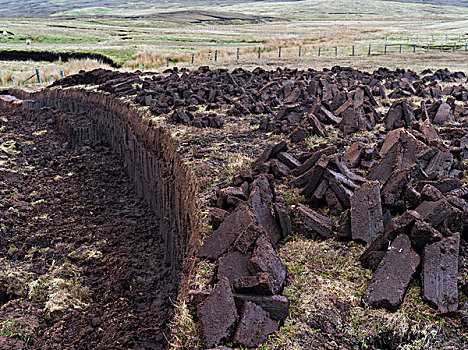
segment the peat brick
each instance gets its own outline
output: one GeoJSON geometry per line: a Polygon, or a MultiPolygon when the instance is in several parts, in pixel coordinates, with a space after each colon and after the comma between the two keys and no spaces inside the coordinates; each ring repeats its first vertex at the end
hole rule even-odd
{"type": "Polygon", "coordinates": [[[421,253],[423,249],[427,244],[442,240],[442,234],[435,229],[428,223],[424,221],[416,221],[410,232],[409,237],[414,248],[418,253],[421,253]]]}
{"type": "Polygon", "coordinates": [[[249,270],[252,275],[256,275],[259,273],[265,273],[269,275],[273,293],[278,294],[282,289],[288,273],[286,268],[277,255],[272,245],[263,237],[259,237],[257,240],[255,249],[252,257],[249,262],[249,270]]]}
{"type": "Polygon", "coordinates": [[[290,139],[292,143],[300,142],[304,141],[310,134],[308,130],[307,130],[302,127],[297,127],[290,135],[290,139]]]}
{"type": "Polygon", "coordinates": [[[351,168],[357,167],[360,163],[362,157],[363,157],[365,150],[365,144],[361,142],[354,142],[351,146],[347,148],[344,154],[343,158],[346,165],[347,166],[351,168]]]}
{"type": "Polygon", "coordinates": [[[304,235],[305,237],[313,239],[317,237],[324,238],[328,238],[332,236],[333,225],[330,219],[324,216],[301,204],[298,204],[294,211],[294,217],[295,221],[294,223],[298,232],[304,235]]]}
{"type": "Polygon", "coordinates": [[[407,210],[404,214],[396,218],[391,219],[389,223],[385,226],[382,232],[377,235],[364,252],[359,259],[362,264],[366,267],[370,266],[370,257],[373,251],[384,251],[391,241],[393,241],[398,235],[402,233],[409,234],[416,220],[421,220],[421,216],[416,212],[411,210],[407,210]]]}
{"type": "Polygon", "coordinates": [[[227,216],[229,216],[229,212],[225,210],[218,208],[211,208],[210,211],[209,222],[213,229],[215,230],[219,228],[220,224],[224,221],[227,216]]]}
{"type": "Polygon", "coordinates": [[[243,294],[235,293],[234,295],[237,308],[241,309],[246,302],[251,302],[262,307],[266,311],[267,311],[272,319],[279,322],[281,324],[283,324],[285,320],[289,315],[289,307],[290,303],[288,298],[284,296],[280,295],[265,295],[247,294],[243,294]]]}
{"type": "Polygon", "coordinates": [[[198,307],[198,318],[203,342],[205,347],[212,347],[220,345],[224,340],[229,340],[234,329],[235,324],[238,318],[237,310],[235,305],[234,298],[228,278],[222,278],[213,291],[198,307]]]}
{"type": "MultiPolygon", "coordinates": [[[[242,309],[243,305],[247,302],[251,302],[260,306],[269,313],[270,317],[281,324],[283,324],[285,320],[289,315],[289,309],[290,303],[287,297],[280,295],[262,295],[254,294],[234,293],[235,304],[238,310],[242,309]]],[[[189,299],[191,307],[196,310],[201,303],[209,297],[211,291],[190,290],[189,293],[189,299]]]]}
{"type": "Polygon", "coordinates": [[[373,271],[375,271],[378,267],[382,260],[386,254],[386,252],[384,251],[374,251],[370,252],[368,260],[368,265],[367,267],[373,271]]]}
{"type": "Polygon", "coordinates": [[[233,281],[233,287],[236,292],[247,293],[251,293],[264,295],[268,295],[275,294],[275,288],[272,283],[272,279],[268,273],[261,272],[256,274],[255,276],[247,276],[238,278],[233,281]]]}
{"type": "Polygon", "coordinates": [[[443,175],[447,176],[449,172],[452,167],[454,161],[452,153],[448,151],[447,152],[439,151],[435,156],[434,155],[427,166],[426,165],[425,172],[429,175],[434,174],[443,175]]]}
{"type": "Polygon", "coordinates": [[[454,121],[454,118],[452,112],[451,114],[451,109],[450,105],[446,103],[442,103],[439,107],[436,114],[432,120],[433,124],[439,125],[443,125],[450,122],[454,121]]]}
{"type": "Polygon", "coordinates": [[[446,199],[442,199],[435,202],[423,201],[414,211],[418,212],[423,220],[429,223],[434,227],[436,227],[442,223],[453,211],[453,209],[446,199]]]}
{"type": "Polygon", "coordinates": [[[422,275],[422,292],[423,298],[441,313],[455,312],[458,307],[458,291],[457,287],[458,267],[458,259],[460,240],[460,233],[454,233],[451,237],[447,237],[440,241],[426,246],[423,257],[422,275]]]}
{"type": "Polygon", "coordinates": [[[438,189],[433,186],[429,184],[426,184],[421,191],[421,200],[426,201],[432,201],[434,202],[440,200],[444,198],[443,194],[438,189]]]}
{"type": "Polygon", "coordinates": [[[268,336],[278,330],[278,323],[271,319],[265,310],[264,310],[259,306],[250,302],[246,302],[243,306],[241,311],[240,320],[233,338],[233,344],[248,347],[257,347],[266,341],[268,336]]]}
{"type": "Polygon", "coordinates": [[[446,198],[449,203],[453,206],[461,210],[462,211],[467,211],[468,213],[468,202],[467,202],[461,198],[451,195],[447,195],[446,198]]]}
{"type": "Polygon", "coordinates": [[[276,203],[272,206],[274,207],[275,214],[279,224],[281,231],[283,239],[289,237],[292,233],[292,228],[291,213],[289,208],[284,205],[280,203],[276,203]]]}
{"type": "Polygon", "coordinates": [[[274,146],[273,147],[269,156],[269,158],[275,158],[279,153],[287,150],[287,143],[286,141],[282,141],[280,142],[274,146]]]}
{"type": "Polygon", "coordinates": [[[307,183],[305,187],[302,191],[301,194],[307,198],[311,196],[314,192],[320,181],[324,171],[329,163],[329,157],[323,154],[321,157],[314,166],[314,167],[302,176],[307,176],[307,183]]]}
{"type": "Polygon", "coordinates": [[[219,258],[232,244],[236,239],[251,223],[255,221],[255,217],[248,207],[247,205],[241,205],[230,215],[222,222],[218,229],[214,231],[210,237],[206,239],[203,245],[198,252],[198,257],[202,258],[215,259],[219,258]]]}
{"type": "Polygon", "coordinates": [[[274,147],[273,145],[269,144],[259,157],[253,164],[252,162],[252,168],[254,169],[259,167],[266,162],[267,162],[271,155],[272,151],[274,147]]]}
{"type": "Polygon", "coordinates": [[[317,151],[312,154],[303,164],[296,168],[292,171],[292,175],[297,176],[304,174],[306,172],[313,167],[318,160],[324,155],[331,155],[336,153],[337,151],[337,147],[335,146],[331,146],[317,151]]]}
{"type": "Polygon", "coordinates": [[[332,177],[329,182],[329,188],[331,188],[340,202],[344,207],[348,208],[351,206],[350,201],[351,197],[353,196],[353,192],[346,187],[340,182],[332,177]]]}
{"type": "Polygon", "coordinates": [[[237,250],[243,253],[247,253],[249,249],[262,234],[266,235],[265,230],[256,222],[251,222],[241,233],[237,238],[234,243],[237,250]]]}
{"type": "Polygon", "coordinates": [[[329,207],[331,214],[336,216],[341,214],[342,213],[344,209],[342,204],[338,198],[336,194],[332,189],[332,188],[328,187],[325,193],[325,197],[328,208],[329,207]]]}
{"type": "Polygon", "coordinates": [[[278,160],[277,159],[273,159],[270,163],[270,167],[272,172],[275,177],[279,179],[280,178],[289,176],[290,172],[290,168],[278,160]]]}
{"type": "Polygon", "coordinates": [[[270,208],[273,198],[269,185],[269,180],[265,177],[260,180],[260,178],[254,181],[253,189],[250,195],[249,202],[252,208],[252,212],[253,212],[259,225],[264,229],[272,243],[275,244],[281,239],[281,232],[273,215],[270,208]]]}
{"type": "Polygon", "coordinates": [[[440,137],[436,130],[432,124],[429,120],[426,120],[422,122],[413,122],[413,126],[421,132],[426,138],[428,142],[430,142],[436,140],[440,140],[440,137]]]}
{"type": "Polygon", "coordinates": [[[315,134],[322,137],[328,137],[328,135],[323,125],[314,114],[310,113],[308,117],[309,124],[311,125],[313,129],[315,134]]]}
{"type": "Polygon", "coordinates": [[[339,221],[339,226],[338,230],[337,235],[338,238],[344,240],[348,240],[352,239],[351,226],[351,217],[350,210],[348,209],[341,213],[339,221]]]}
{"type": "Polygon", "coordinates": [[[420,257],[411,247],[411,243],[407,235],[400,235],[393,242],[376,270],[365,291],[363,297],[363,303],[372,307],[379,308],[384,308],[393,312],[397,310],[403,301],[404,296],[420,262],[420,257]]]}
{"type": "Polygon", "coordinates": [[[311,205],[312,206],[319,206],[319,205],[321,201],[326,195],[328,187],[328,180],[324,179],[322,179],[322,180],[319,184],[315,190],[313,195],[312,196],[308,201],[311,205]]]}
{"type": "Polygon", "coordinates": [[[405,207],[406,193],[407,187],[411,179],[411,172],[408,168],[404,170],[396,169],[388,179],[383,187],[381,192],[382,204],[385,207],[391,209],[389,210],[397,211],[405,207]]]}
{"type": "Polygon", "coordinates": [[[368,177],[369,180],[373,180],[386,181],[395,169],[404,169],[414,165],[417,160],[417,155],[424,150],[428,149],[427,145],[417,139],[410,133],[404,129],[400,128],[392,131],[388,133],[380,150],[379,153],[382,159],[371,168],[368,177]]]}
{"type": "Polygon", "coordinates": [[[299,161],[290,154],[286,152],[280,152],[276,157],[278,160],[287,166],[291,169],[294,169],[300,166],[301,164],[299,161]]]}
{"type": "Polygon", "coordinates": [[[351,226],[352,238],[355,240],[360,240],[369,243],[383,228],[383,220],[381,202],[379,184],[377,181],[372,181],[362,185],[356,190],[351,198],[351,226]]]}
{"type": "Polygon", "coordinates": [[[234,203],[238,203],[240,199],[241,200],[245,201],[247,199],[244,192],[243,192],[241,188],[237,187],[225,187],[227,188],[220,189],[218,192],[218,202],[217,204],[219,208],[224,209],[229,209],[229,207],[234,203]]]}
{"type": "Polygon", "coordinates": [[[420,181],[417,186],[422,188],[425,184],[429,184],[433,186],[443,193],[446,193],[451,191],[456,190],[462,187],[462,183],[460,179],[451,177],[449,178],[445,178],[441,180],[433,181],[420,181]]]}
{"type": "Polygon", "coordinates": [[[219,281],[225,277],[230,281],[232,287],[234,280],[242,277],[246,277],[250,275],[248,267],[248,263],[251,257],[251,253],[243,254],[239,252],[232,252],[225,256],[220,258],[218,267],[217,276],[219,281]]]}

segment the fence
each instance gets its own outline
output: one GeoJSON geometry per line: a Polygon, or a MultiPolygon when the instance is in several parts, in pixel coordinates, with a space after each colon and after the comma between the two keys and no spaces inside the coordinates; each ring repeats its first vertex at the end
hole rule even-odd
{"type": "MultiPolygon", "coordinates": [[[[23,80],[18,82],[18,86],[24,84],[29,81],[34,81],[34,78],[36,78],[39,84],[43,83],[43,78],[40,72],[39,68],[36,68],[34,73],[30,76],[27,78],[23,80]]],[[[16,85],[16,81],[15,77],[12,77],[12,86],[15,87],[16,85]]],[[[60,79],[63,79],[65,76],[64,71],[60,71],[60,79]]],[[[50,81],[52,84],[55,80],[55,76],[50,76],[50,81]]]]}
{"type": "MultiPolygon", "coordinates": [[[[285,48],[280,46],[276,49],[265,49],[259,46],[255,51],[255,56],[252,49],[250,55],[243,55],[247,58],[255,58],[259,59],[266,58],[278,58],[335,56],[336,57],[396,54],[410,54],[434,52],[457,52],[468,53],[468,42],[425,43],[412,44],[406,43],[386,43],[376,44],[371,43],[365,46],[357,46],[355,45],[343,47],[336,46],[331,48],[325,48],[319,47],[312,50],[308,50],[302,45],[298,46],[295,55],[285,55],[285,48]]],[[[219,52],[216,48],[213,56],[211,51],[206,55],[191,53],[187,60],[176,60],[166,59],[166,68],[171,64],[183,63],[200,64],[211,61],[218,62],[219,52]]],[[[236,62],[244,58],[237,47],[235,56],[236,62]]],[[[290,53],[292,47],[288,47],[290,53]]],[[[141,66],[143,71],[144,64],[141,66]]]]}
{"type": "MultiPolygon", "coordinates": [[[[355,56],[397,54],[410,54],[434,52],[468,52],[468,42],[415,44],[401,43],[391,43],[385,42],[385,44],[371,44],[364,46],[355,46],[323,48],[319,47],[314,50],[307,50],[302,44],[296,48],[296,54],[290,58],[295,57],[332,56],[336,57],[355,56]]],[[[186,61],[174,61],[169,58],[165,59],[165,66],[168,67],[172,64],[182,63],[199,64],[207,63],[209,61],[213,61],[217,62],[219,57],[219,50],[216,49],[213,56],[211,52],[206,55],[191,53],[186,61]]],[[[255,56],[257,59],[268,58],[286,58],[284,47],[280,46],[276,49],[262,49],[262,47],[255,48],[255,56]]],[[[29,81],[34,81],[35,77],[38,83],[45,82],[38,68],[33,74],[24,80],[18,82],[18,85],[24,84],[29,81]]],[[[236,48],[235,59],[238,61],[243,58],[239,48],[236,48]]],[[[49,76],[51,84],[58,77],[49,76]]],[[[60,78],[65,78],[64,72],[60,70],[60,78]]],[[[145,70],[145,64],[141,62],[141,71],[145,70]]],[[[12,85],[15,86],[16,82],[14,77],[12,77],[12,85]]],[[[288,47],[289,52],[294,52],[294,48],[288,47]]]]}

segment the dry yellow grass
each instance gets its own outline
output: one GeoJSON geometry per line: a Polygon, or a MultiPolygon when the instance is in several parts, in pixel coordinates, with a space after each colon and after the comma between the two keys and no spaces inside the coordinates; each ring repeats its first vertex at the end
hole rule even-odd
{"type": "Polygon", "coordinates": [[[183,66],[195,69],[198,65],[205,64],[209,64],[211,68],[226,68],[230,70],[240,67],[251,70],[257,67],[261,67],[265,69],[275,69],[278,67],[286,67],[302,69],[312,68],[318,70],[325,68],[331,68],[336,65],[353,67],[360,70],[372,72],[380,67],[386,67],[390,69],[402,68],[407,69],[411,69],[419,73],[425,69],[429,69],[436,70],[440,68],[447,68],[452,71],[462,71],[468,74],[468,67],[466,63],[468,58],[468,54],[462,53],[443,53],[395,54],[363,56],[356,57],[348,56],[341,57],[327,56],[317,57],[315,52],[315,55],[307,55],[304,57],[289,57],[283,58],[262,56],[262,59],[246,59],[222,61],[197,62],[193,65],[187,64],[178,64],[179,68],[183,66]]]}
{"type": "MultiPolygon", "coordinates": [[[[82,70],[89,71],[98,68],[102,68],[111,69],[111,67],[99,61],[88,59],[82,60],[72,60],[65,62],[58,61],[50,63],[38,62],[17,62],[17,67],[25,67],[30,69],[24,70],[18,70],[14,71],[12,70],[0,73],[0,86],[11,86],[13,77],[17,86],[18,84],[35,73],[34,67],[38,67],[40,72],[41,77],[44,83],[49,83],[52,77],[55,81],[60,78],[60,71],[64,71],[65,76],[75,74],[82,70]]],[[[37,83],[37,78],[34,77],[26,83],[37,83]]]]}

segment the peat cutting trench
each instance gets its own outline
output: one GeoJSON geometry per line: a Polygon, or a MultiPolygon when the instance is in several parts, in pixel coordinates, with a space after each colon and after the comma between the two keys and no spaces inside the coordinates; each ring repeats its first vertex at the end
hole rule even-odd
{"type": "Polygon", "coordinates": [[[176,296],[176,285],[173,281],[170,267],[165,260],[165,242],[159,232],[159,221],[146,203],[136,198],[133,184],[126,173],[122,160],[103,141],[86,138],[83,143],[64,134],[64,125],[89,123],[85,117],[50,109],[28,112],[13,109],[9,112],[2,110],[2,144],[8,146],[8,161],[2,164],[2,226],[0,253],[3,272],[0,281],[1,310],[0,321],[9,326],[11,332],[20,332],[19,339],[0,337],[0,349],[23,349],[24,345],[42,349],[161,349],[167,348],[168,323],[171,315],[171,302],[176,296]],[[19,298],[31,300],[20,304],[19,298]]]}
{"type": "Polygon", "coordinates": [[[18,101],[0,97],[1,234],[0,239],[0,349],[164,349],[171,343],[177,348],[254,347],[273,342],[271,348],[300,349],[399,349],[404,346],[435,343],[434,348],[464,348],[467,342],[468,306],[468,176],[468,82],[465,73],[445,70],[417,72],[381,68],[371,73],[339,66],[321,71],[281,69],[274,71],[252,70],[169,69],[162,73],[141,72],[125,73],[100,69],[69,76],[33,94],[13,88],[2,93],[18,97],[18,101]],[[323,258],[319,266],[311,265],[315,258],[303,259],[312,243],[328,245],[338,254],[336,261],[323,258]],[[302,244],[287,257],[283,248],[292,242],[302,244]],[[340,272],[339,257],[347,256],[348,273],[340,272]],[[425,330],[436,328],[435,336],[425,330]]]}

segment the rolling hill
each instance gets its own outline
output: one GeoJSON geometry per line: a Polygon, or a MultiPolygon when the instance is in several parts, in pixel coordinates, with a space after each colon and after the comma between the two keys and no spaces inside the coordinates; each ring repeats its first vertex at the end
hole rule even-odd
{"type": "Polygon", "coordinates": [[[435,5],[453,6],[468,7],[468,1],[466,0],[382,0],[385,1],[390,1],[408,3],[428,4],[435,5]]]}
{"type": "MultiPolygon", "coordinates": [[[[59,1],[55,0],[2,0],[0,3],[0,18],[23,17],[73,16],[92,15],[98,14],[112,16],[114,11],[120,11],[126,9],[143,13],[153,10],[168,11],[190,7],[198,6],[229,5],[260,1],[262,0],[182,0],[175,2],[170,2],[162,0],[148,0],[144,2],[140,1],[111,0],[63,0],[59,1]]],[[[295,1],[293,0],[282,0],[282,2],[287,1],[295,1]]],[[[270,2],[275,2],[275,0],[267,0],[270,2]]]]}

